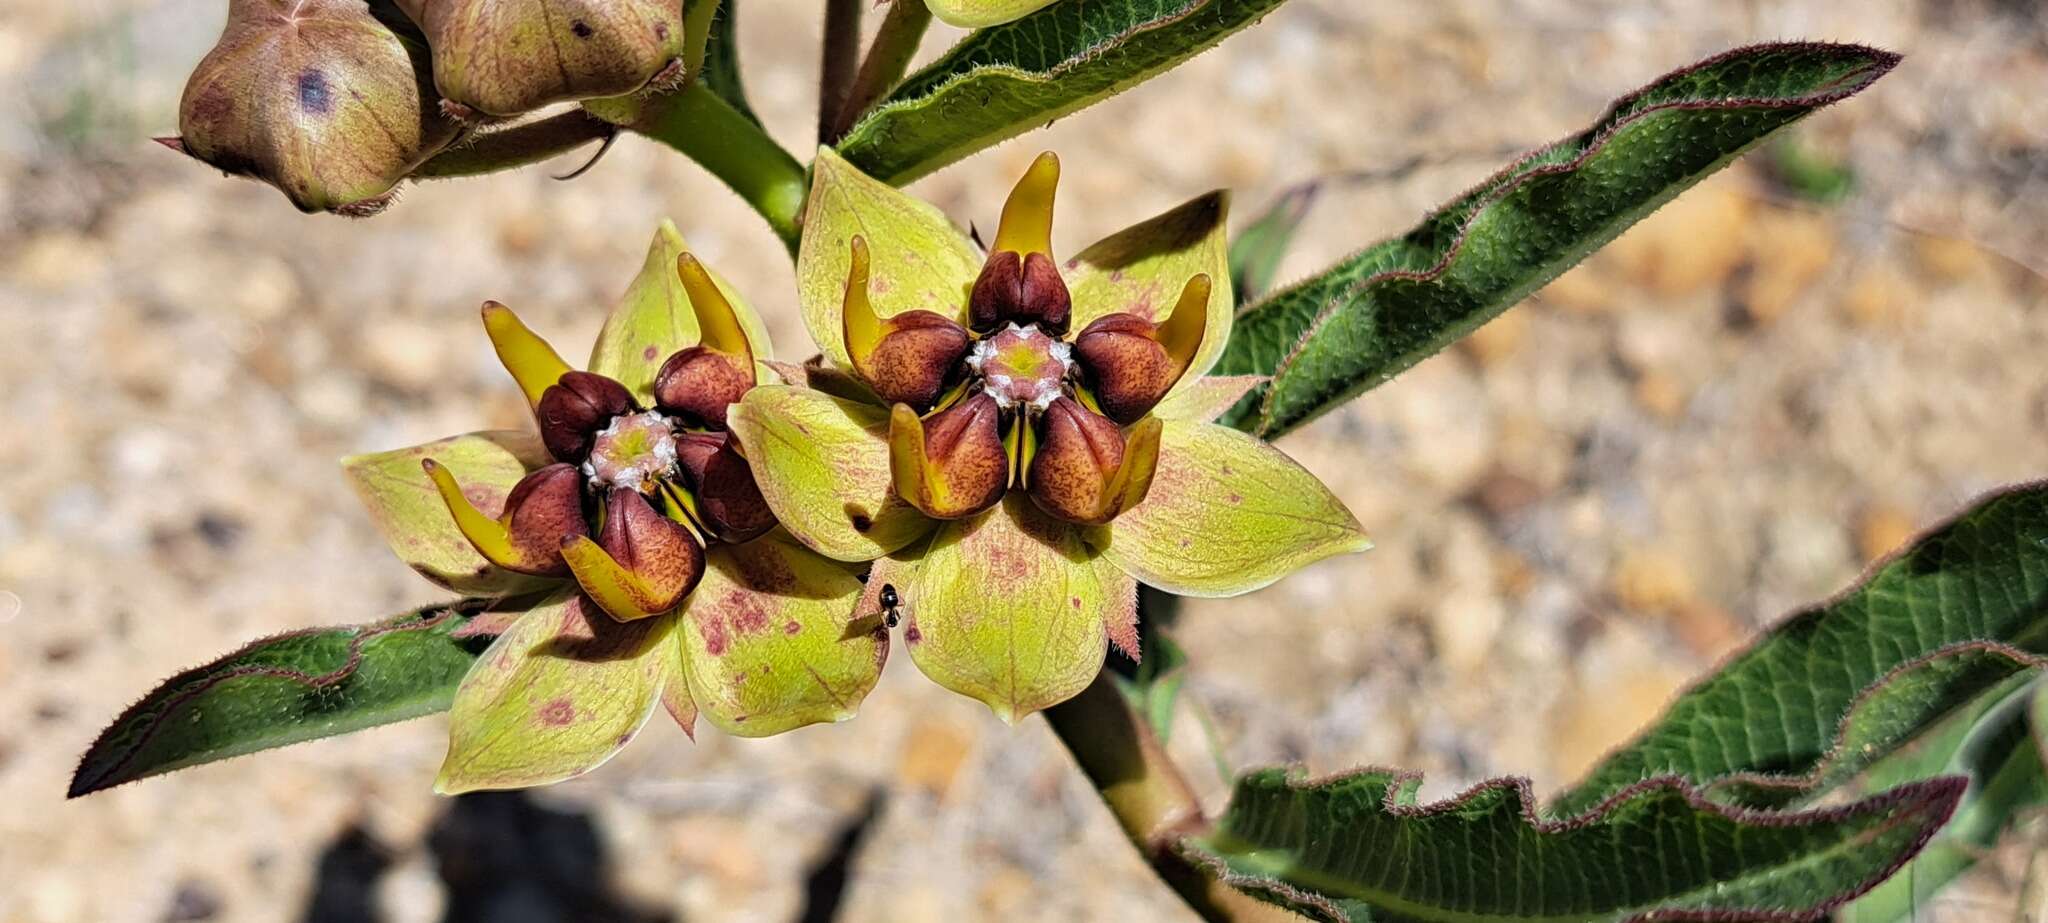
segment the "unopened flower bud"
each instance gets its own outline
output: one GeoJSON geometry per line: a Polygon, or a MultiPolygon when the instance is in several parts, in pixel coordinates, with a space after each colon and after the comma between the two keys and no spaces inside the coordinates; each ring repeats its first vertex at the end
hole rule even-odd
{"type": "Polygon", "coordinates": [[[991,254],[970,293],[970,321],[977,331],[987,332],[1008,323],[1023,325],[1037,323],[1048,333],[1058,336],[1067,330],[1071,312],[1071,295],[1057,268],[1044,252],[997,251],[991,254]]]}
{"type": "Polygon", "coordinates": [[[742,398],[755,383],[754,372],[746,358],[702,345],[687,348],[671,356],[657,373],[653,387],[657,406],[667,412],[679,415],[692,425],[721,430],[725,429],[727,408],[742,398]]]}
{"type": "Polygon", "coordinates": [[[393,188],[418,165],[458,137],[459,126],[440,112],[426,69],[426,51],[411,38],[411,24],[383,21],[361,0],[233,0],[221,39],[188,79],[180,107],[180,137],[164,143],[225,172],[260,179],[282,190],[300,210],[367,215],[389,204],[393,188]]]}
{"type": "Polygon", "coordinates": [[[442,95],[458,107],[489,116],[513,116],[558,101],[618,96],[632,93],[680,67],[685,45],[680,1],[674,0],[398,0],[398,4],[423,28],[432,47],[435,79],[442,95]]]}
{"type": "Polygon", "coordinates": [[[984,393],[975,395],[922,421],[907,405],[896,404],[891,419],[891,468],[898,495],[931,517],[945,519],[963,518],[986,509],[999,502],[1009,484],[1010,462],[1000,427],[1002,412],[993,398],[984,393]]]}
{"type": "Polygon", "coordinates": [[[1158,338],[1158,325],[1130,313],[1114,313],[1090,323],[1074,341],[1074,352],[1103,414],[1119,424],[1129,424],[1143,417],[1162,399],[1179,377],[1179,367],[1158,338]]]}
{"type": "Polygon", "coordinates": [[[587,535],[588,529],[583,509],[582,479],[573,465],[558,463],[538,469],[519,481],[507,496],[504,519],[508,540],[519,560],[512,569],[547,576],[563,576],[569,573],[559,550],[566,537],[587,535]]]}
{"type": "Polygon", "coordinates": [[[544,391],[536,409],[540,432],[545,446],[553,457],[564,462],[581,462],[591,449],[597,432],[606,427],[612,419],[634,409],[631,394],[622,384],[608,377],[581,371],[571,371],[565,373],[544,391]]]}
{"type": "Polygon", "coordinates": [[[771,530],[778,523],[754,479],[746,459],[737,452],[729,435],[725,433],[689,433],[679,439],[679,465],[685,481],[696,501],[698,516],[704,526],[720,541],[736,544],[751,540],[771,530]]]}
{"type": "Polygon", "coordinates": [[[890,317],[883,325],[887,331],[863,363],[863,373],[877,396],[889,404],[904,403],[920,408],[930,407],[939,397],[972,344],[967,330],[951,319],[930,311],[914,310],[890,317]]]}

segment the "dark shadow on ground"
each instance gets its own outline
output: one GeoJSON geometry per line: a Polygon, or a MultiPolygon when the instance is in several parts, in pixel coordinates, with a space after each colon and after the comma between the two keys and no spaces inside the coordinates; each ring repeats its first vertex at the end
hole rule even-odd
{"type": "MultiPolygon", "coordinates": [[[[599,832],[588,813],[542,806],[521,792],[467,794],[454,800],[432,827],[423,845],[431,856],[446,892],[444,923],[676,923],[673,912],[642,906],[615,892],[612,868],[599,832]]],[[[376,884],[397,860],[398,851],[377,841],[357,826],[338,836],[320,855],[313,892],[300,919],[305,923],[382,923],[375,895],[376,884]]]]}

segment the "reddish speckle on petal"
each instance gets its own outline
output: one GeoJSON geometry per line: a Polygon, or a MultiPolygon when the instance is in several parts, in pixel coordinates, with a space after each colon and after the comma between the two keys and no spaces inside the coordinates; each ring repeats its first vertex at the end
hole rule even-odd
{"type": "Polygon", "coordinates": [[[907,644],[917,644],[921,642],[922,638],[921,632],[916,621],[913,618],[907,622],[904,632],[904,639],[907,644]]]}
{"type": "Polygon", "coordinates": [[[643,359],[649,361],[656,359],[659,354],[657,347],[653,345],[648,345],[643,351],[643,359]]]}
{"type": "Polygon", "coordinates": [[[801,630],[801,624],[794,620],[790,620],[784,626],[785,635],[797,635],[801,630]]]}
{"type": "Polygon", "coordinates": [[[566,697],[561,697],[547,703],[539,710],[538,717],[543,724],[554,727],[561,727],[572,723],[575,717],[575,710],[572,701],[566,697]]]}
{"type": "Polygon", "coordinates": [[[704,638],[706,650],[712,657],[722,656],[727,651],[730,641],[725,622],[714,607],[693,607],[692,616],[704,638]]]}
{"type": "Polygon", "coordinates": [[[1078,610],[1083,606],[1083,600],[1077,596],[1075,597],[1070,597],[1070,603],[1071,607],[1078,610]]]}
{"type": "Polygon", "coordinates": [[[1228,495],[1228,502],[1232,505],[1241,505],[1244,499],[1242,494],[1232,493],[1228,495]]]}
{"type": "Polygon", "coordinates": [[[770,617],[759,598],[753,595],[736,591],[727,597],[724,608],[730,612],[730,622],[734,631],[741,634],[753,634],[762,632],[768,628],[770,617]]]}

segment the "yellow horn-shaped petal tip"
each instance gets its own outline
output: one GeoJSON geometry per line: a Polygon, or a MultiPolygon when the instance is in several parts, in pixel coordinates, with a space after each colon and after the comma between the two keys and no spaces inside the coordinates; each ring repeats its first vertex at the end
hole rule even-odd
{"type": "Polygon", "coordinates": [[[1164,422],[1157,417],[1148,415],[1132,427],[1127,436],[1124,461],[1105,492],[1105,501],[1113,504],[1112,517],[1133,508],[1143,501],[1150,489],[1157,468],[1164,422]]]}
{"type": "Polygon", "coordinates": [[[883,321],[873,307],[869,295],[870,273],[870,256],[868,244],[863,236],[856,235],[851,240],[850,264],[843,302],[843,330],[845,346],[857,370],[865,375],[867,363],[885,334],[883,321]]]}
{"type": "Polygon", "coordinates": [[[1203,273],[1194,276],[1187,282],[1181,295],[1171,312],[1158,328],[1158,337],[1167,354],[1175,362],[1176,373],[1185,371],[1201,348],[1208,321],[1208,304],[1211,298],[1213,282],[1209,274],[1203,273]]]}
{"type": "Polygon", "coordinates": [[[1014,188],[1005,204],[993,248],[994,252],[1013,251],[1021,254],[1040,253],[1051,259],[1051,230],[1054,212],[1054,199],[1060,171],[1059,159],[1051,152],[1044,152],[1036,159],[1014,188]]]}
{"type": "Polygon", "coordinates": [[[894,487],[899,497],[916,507],[925,504],[925,490],[927,458],[923,424],[915,410],[905,404],[898,403],[891,408],[889,438],[889,460],[894,487]]]}
{"type": "Polygon", "coordinates": [[[421,465],[432,481],[460,531],[486,559],[501,567],[518,568],[523,564],[512,544],[507,525],[484,514],[470,502],[449,470],[428,458],[421,465]]]}
{"type": "Polygon", "coordinates": [[[751,357],[752,349],[735,308],[720,290],[706,267],[692,253],[684,252],[677,257],[677,270],[684,290],[700,326],[700,342],[704,345],[733,355],[751,357]]]}
{"type": "Polygon", "coordinates": [[[548,343],[523,324],[509,308],[495,301],[486,301],[482,309],[482,318],[487,332],[503,365],[514,378],[531,404],[537,406],[542,394],[571,369],[548,343]]]}
{"type": "Polygon", "coordinates": [[[658,606],[661,595],[648,586],[638,576],[619,564],[599,545],[587,536],[577,536],[564,542],[561,554],[581,588],[607,613],[620,622],[635,621],[657,615],[669,610],[658,606]]]}

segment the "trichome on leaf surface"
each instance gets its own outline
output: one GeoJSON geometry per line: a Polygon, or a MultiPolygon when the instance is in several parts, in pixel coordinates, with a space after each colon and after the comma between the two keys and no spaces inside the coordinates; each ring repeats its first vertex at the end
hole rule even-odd
{"type": "Polygon", "coordinates": [[[1899,61],[1872,47],[1807,42],[1745,46],[1679,69],[1624,97],[1586,129],[1527,155],[1399,234],[1292,285],[1267,291],[1312,191],[1298,193],[1230,240],[1227,194],[1208,192],[1067,256],[1052,245],[1061,161],[1042,155],[1007,194],[989,246],[901,185],[1162,73],[1285,5],[1272,0],[892,0],[862,58],[862,3],[829,3],[815,156],[807,163],[769,138],[747,100],[735,39],[741,0],[560,0],[439,2],[232,0],[221,41],[194,69],[170,146],[214,167],[271,183],[300,209],[367,216],[389,205],[402,182],[517,169],[591,142],[644,136],[691,158],[753,207],[795,260],[800,315],[814,343],[778,358],[758,312],[664,223],[579,370],[495,301],[482,309],[483,328],[534,416],[531,432],[479,432],[344,460],[344,471],[397,556],[457,599],[359,627],[292,631],[172,677],[119,717],[84,755],[70,795],[289,743],[450,711],[440,791],[544,785],[597,769],[660,711],[693,734],[699,717],[729,735],[765,736],[853,716],[898,642],[923,674],[1015,723],[1041,710],[1134,846],[1195,913],[1220,921],[1293,914],[1328,920],[1814,919],[1855,902],[1859,920],[1904,916],[2048,791],[2030,722],[2048,710],[2040,677],[2048,634],[2048,486],[1998,491],[1921,537],[1838,598],[1788,617],[1682,695],[1659,720],[1546,805],[1514,778],[1425,805],[1414,774],[1367,768],[1316,780],[1282,768],[1241,773],[1226,809],[1208,812],[1161,744],[1189,665],[1170,637],[1176,597],[1249,593],[1313,563],[1370,547],[1359,521],[1272,441],[1472,332],[1672,198],[1805,115],[1863,91],[1899,61]],[[931,18],[970,30],[949,51],[913,70],[912,57],[931,18]]]}

